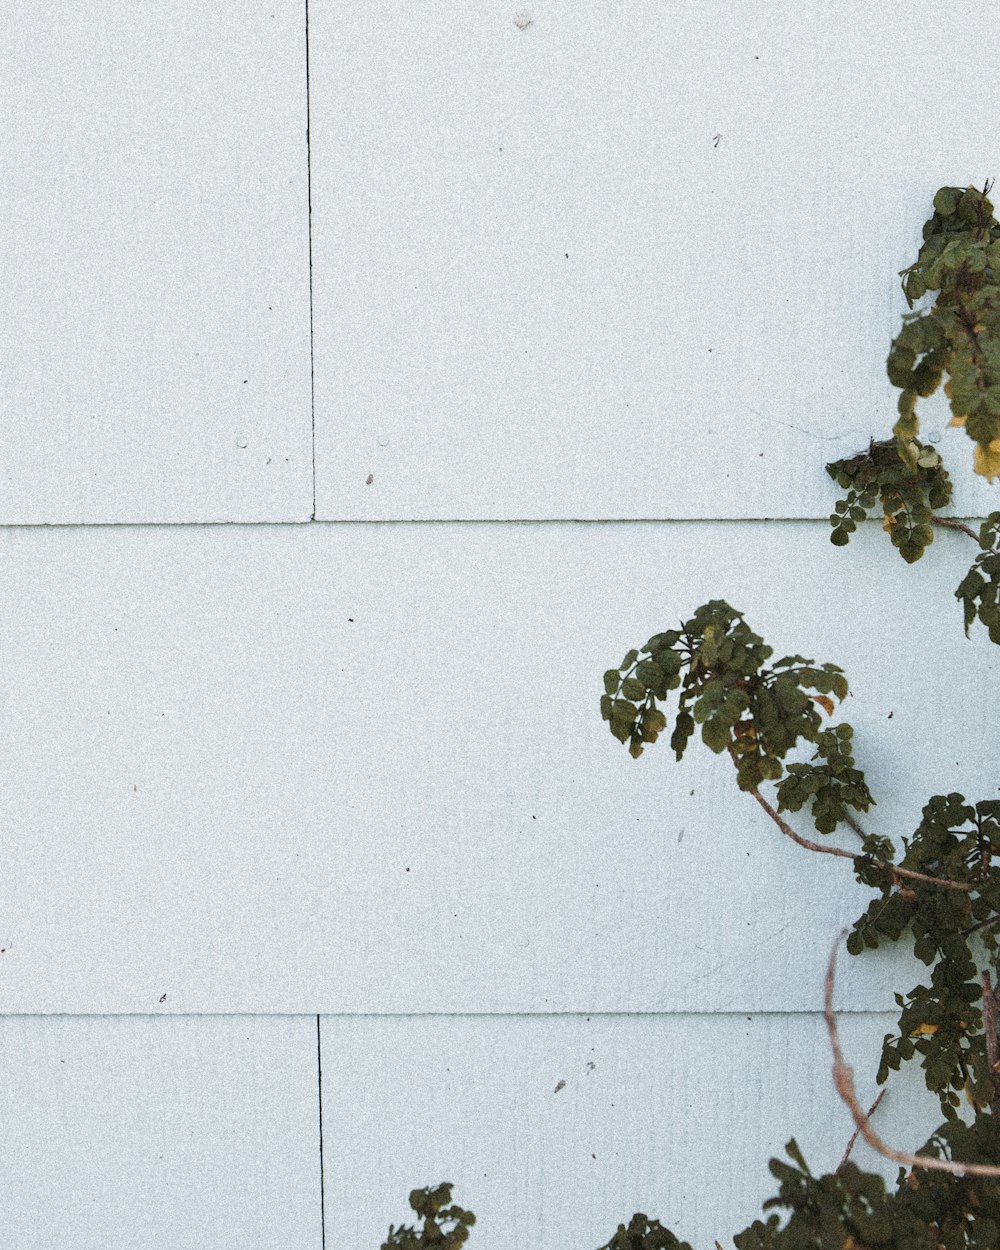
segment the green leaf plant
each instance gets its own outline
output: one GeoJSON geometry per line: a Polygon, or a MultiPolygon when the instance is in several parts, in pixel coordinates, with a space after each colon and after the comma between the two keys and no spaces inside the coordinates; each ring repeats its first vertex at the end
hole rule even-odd
{"type": "MultiPolygon", "coordinates": [[[[669,729],[669,745],[678,761],[696,736],[716,755],[729,757],[738,788],[757,802],[779,832],[807,850],[849,861],[856,880],[873,896],[845,938],[853,956],[904,941],[927,970],[919,984],[895,996],[899,1020],[883,1044],[876,1082],[881,1085],[905,1062],[917,1061],[944,1119],[915,1154],[884,1143],[871,1125],[879,1100],[866,1111],[857,1100],[852,1071],[842,1055],[832,1006],[836,945],[825,978],[825,1010],[836,1089],[858,1127],[834,1172],[814,1176],[793,1138],[786,1147],[788,1159],[769,1161],[778,1192],[763,1204],[764,1217],[732,1237],[737,1250],[1000,1250],[1000,976],[1000,799],[970,801],[958,793],[930,796],[913,833],[896,841],[866,831],[860,820],[876,802],[854,760],[851,725],[832,720],[849,687],[841,668],[795,655],[772,660],[773,652],[729,603],[712,599],[674,627],[658,632],[604,674],[599,710],[612,735],[636,760],[669,729]],[[900,1166],[894,1186],[855,1165],[849,1157],[857,1136],[900,1166]],[[852,851],[823,840],[841,830],[856,843],[852,851]],[[792,815],[813,825],[808,837],[791,825],[792,815]]],[[[841,547],[877,506],[894,547],[908,564],[918,561],[939,527],[965,534],[979,547],[973,564],[957,590],[967,635],[977,620],[1000,645],[1000,511],[992,513],[978,530],[938,513],[951,499],[951,482],[936,448],[919,442],[916,403],[944,382],[955,424],[973,440],[973,470],[991,481],[1000,476],[1000,231],[985,186],[938,190],[917,260],[900,274],[909,307],[932,296],[931,306],[908,313],[887,357],[889,378],[901,392],[892,436],[826,468],[846,494],[831,514],[832,542],[841,547]]],[[[451,1186],[412,1193],[411,1206],[425,1217],[424,1233],[392,1229],[383,1249],[458,1245],[473,1217],[448,1204],[451,1186]]],[[[636,1213],[600,1250],[691,1250],[658,1221],[636,1213]]]]}

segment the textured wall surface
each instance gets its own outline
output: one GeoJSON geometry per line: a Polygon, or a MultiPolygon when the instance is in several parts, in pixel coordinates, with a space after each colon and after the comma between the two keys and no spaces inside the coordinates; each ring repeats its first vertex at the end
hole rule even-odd
{"type": "MultiPolygon", "coordinates": [[[[952,592],[969,562],[967,539],[943,532],[918,568],[905,568],[873,524],[844,552],[827,541],[833,492],[823,464],[887,433],[895,407],[883,360],[905,304],[895,274],[912,260],[935,188],[996,175],[995,75],[982,4],[900,6],[551,0],[518,5],[258,0],[119,5],[22,7],[3,21],[0,156],[0,745],[0,1057],[0,1242],[13,1248],[377,1248],[412,1187],[447,1180],[479,1215],[474,1250],[596,1248],[636,1209],[660,1218],[700,1248],[750,1222],[773,1187],[765,1163],[794,1133],[817,1169],[836,1165],[852,1128],[832,1089],[819,1004],[828,945],[864,898],[844,864],[803,853],[735,788],[728,762],[695,744],[679,765],[663,741],[635,763],[607,732],[596,709],[602,671],[710,598],[726,598],[776,650],[841,664],[853,690],[843,709],[878,804],[866,823],[887,835],[909,833],[929,792],[996,793],[997,739],[981,694],[999,665],[982,639],[965,640],[952,592]]],[[[905,959],[843,961],[837,999],[865,1098],[905,959]]],[[[942,404],[928,403],[925,430],[949,458],[960,516],[996,506],[942,404]]],[[[915,1073],[902,1074],[879,1113],[886,1134],[915,1148],[935,1122],[915,1073]]]]}

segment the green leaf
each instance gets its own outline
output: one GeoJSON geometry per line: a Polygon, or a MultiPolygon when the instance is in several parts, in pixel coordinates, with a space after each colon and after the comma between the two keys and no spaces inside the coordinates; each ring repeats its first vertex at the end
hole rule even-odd
{"type": "Polygon", "coordinates": [[[950,216],[955,213],[964,192],[963,188],[946,186],[939,189],[934,197],[933,204],[934,210],[943,216],[950,216]]]}
{"type": "Polygon", "coordinates": [[[724,750],[731,740],[731,729],[721,718],[717,717],[705,722],[702,728],[702,738],[712,751],[718,754],[724,750]]]}

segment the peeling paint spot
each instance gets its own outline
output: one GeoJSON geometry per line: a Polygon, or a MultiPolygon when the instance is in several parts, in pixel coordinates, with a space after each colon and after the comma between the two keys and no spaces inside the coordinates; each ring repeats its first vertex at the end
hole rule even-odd
{"type": "Polygon", "coordinates": [[[518,29],[523,31],[533,24],[533,20],[525,10],[520,10],[514,16],[513,20],[518,29]]]}

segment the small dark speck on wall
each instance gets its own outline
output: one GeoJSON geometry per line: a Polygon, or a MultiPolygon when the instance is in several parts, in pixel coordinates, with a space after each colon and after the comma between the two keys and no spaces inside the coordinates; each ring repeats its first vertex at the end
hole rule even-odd
{"type": "Polygon", "coordinates": [[[159,1002],[161,1004],[165,1002],[167,997],[167,996],[166,992],[160,997],[159,1002]]]}
{"type": "Polygon", "coordinates": [[[374,480],[373,474],[369,474],[366,479],[366,485],[372,485],[374,480]]]}

